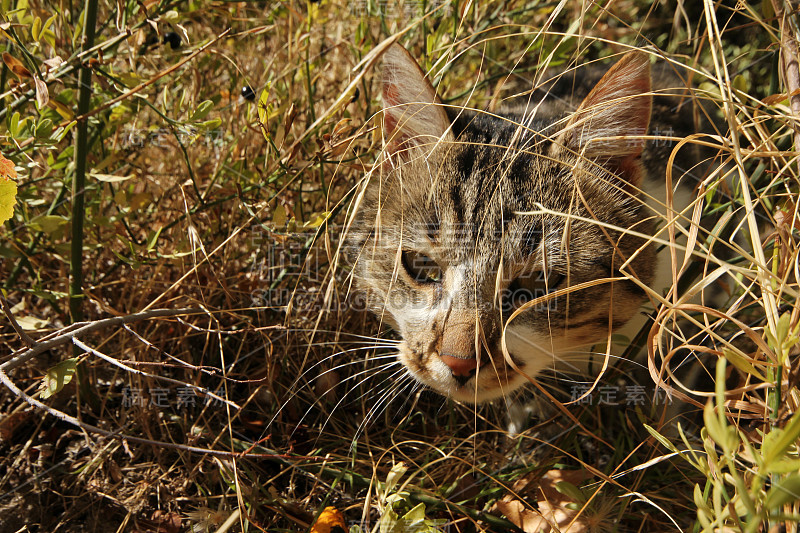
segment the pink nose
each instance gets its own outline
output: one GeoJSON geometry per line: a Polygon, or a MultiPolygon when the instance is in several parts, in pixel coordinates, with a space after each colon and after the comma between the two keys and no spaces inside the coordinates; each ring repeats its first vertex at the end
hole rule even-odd
{"type": "Polygon", "coordinates": [[[465,358],[456,357],[446,354],[441,354],[440,357],[443,362],[451,369],[453,376],[460,377],[468,377],[472,375],[476,372],[478,365],[478,361],[475,357],[465,358]]]}

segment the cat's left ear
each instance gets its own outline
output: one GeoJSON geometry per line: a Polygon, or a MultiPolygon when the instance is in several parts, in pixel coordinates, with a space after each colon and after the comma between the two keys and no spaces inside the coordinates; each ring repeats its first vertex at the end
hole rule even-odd
{"type": "Polygon", "coordinates": [[[606,161],[621,173],[621,177],[637,188],[640,184],[640,173],[631,163],[642,153],[645,143],[642,137],[647,134],[652,108],[650,64],[647,54],[634,51],[626,54],[606,73],[590,92],[570,119],[560,138],[560,143],[583,156],[606,161]]]}
{"type": "Polygon", "coordinates": [[[402,46],[394,44],[385,52],[382,76],[383,112],[384,135],[387,142],[387,150],[390,155],[397,155],[407,160],[419,149],[428,152],[439,143],[454,141],[450,122],[442,104],[433,87],[418,64],[402,46]]]}

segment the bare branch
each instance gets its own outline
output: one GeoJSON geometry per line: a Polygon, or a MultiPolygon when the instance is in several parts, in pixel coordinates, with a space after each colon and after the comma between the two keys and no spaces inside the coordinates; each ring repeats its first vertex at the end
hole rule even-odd
{"type": "Polygon", "coordinates": [[[797,40],[795,34],[795,30],[782,0],[772,0],[772,5],[776,15],[780,22],[781,44],[781,53],[784,78],[794,119],[793,127],[795,131],[795,149],[800,149],[800,124],[796,121],[800,120],[800,66],[797,40]]]}
{"type": "Polygon", "coordinates": [[[35,340],[31,338],[17,322],[7,301],[3,296],[0,296],[0,301],[2,304],[3,310],[8,318],[12,326],[17,333],[26,345],[33,348],[37,344],[35,340]]]}
{"type": "Polygon", "coordinates": [[[40,354],[55,347],[72,341],[72,339],[102,328],[133,323],[151,318],[193,314],[204,313],[205,311],[195,308],[184,308],[180,309],[158,309],[130,315],[105,319],[87,323],[81,327],[75,328],[75,323],[45,342],[38,342],[31,348],[17,355],[0,365],[0,371],[7,372],[17,367],[40,354]]]}
{"type": "Polygon", "coordinates": [[[148,373],[128,366],[114,358],[107,355],[85,344],[78,339],[73,337],[72,342],[81,349],[106,361],[130,373],[182,386],[191,388],[228,405],[238,410],[240,406],[215,394],[211,391],[202,387],[164,376],[160,376],[148,373]]]}
{"type": "Polygon", "coordinates": [[[52,408],[33,398],[17,387],[7,374],[0,367],[0,381],[15,395],[33,407],[44,411],[60,420],[67,422],[84,430],[119,440],[151,445],[164,448],[169,448],[194,453],[232,458],[248,457],[274,459],[298,459],[315,460],[323,458],[312,456],[295,456],[280,454],[263,454],[241,453],[209,449],[178,444],[173,442],[155,441],[139,437],[122,435],[118,432],[112,432],[81,421],[61,411],[52,408]]]}

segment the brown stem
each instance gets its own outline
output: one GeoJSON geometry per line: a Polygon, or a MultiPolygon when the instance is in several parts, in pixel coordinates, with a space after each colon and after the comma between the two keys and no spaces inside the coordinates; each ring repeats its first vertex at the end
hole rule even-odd
{"type": "Polygon", "coordinates": [[[800,117],[800,69],[798,45],[789,17],[785,10],[785,6],[783,0],[771,0],[776,16],[780,21],[781,45],[781,52],[784,71],[784,78],[794,119],[793,127],[795,131],[795,149],[800,151],[800,125],[797,121],[800,117]]]}
{"type": "Polygon", "coordinates": [[[4,311],[10,322],[13,328],[17,333],[26,345],[30,347],[35,347],[36,343],[24,330],[17,322],[6,299],[0,296],[0,302],[2,302],[2,306],[4,311]]]}
{"type": "Polygon", "coordinates": [[[203,309],[187,308],[185,309],[158,309],[126,316],[110,318],[82,324],[74,324],[47,341],[37,342],[30,348],[21,353],[17,352],[10,360],[0,364],[0,371],[7,372],[19,366],[28,360],[52,348],[70,342],[76,337],[104,327],[122,325],[136,322],[150,318],[172,316],[186,314],[204,313],[203,309]]]}
{"type": "Polygon", "coordinates": [[[16,396],[35,408],[42,410],[60,420],[69,423],[89,432],[96,433],[106,437],[135,443],[152,445],[157,447],[174,449],[194,453],[231,458],[238,458],[243,457],[288,460],[292,459],[309,460],[321,460],[323,457],[313,456],[296,456],[285,454],[244,453],[195,447],[171,442],[157,441],[129,435],[122,434],[118,431],[108,431],[80,420],[63,412],[49,406],[28,395],[16,386],[9,376],[0,367],[0,384],[4,385],[16,396]]]}

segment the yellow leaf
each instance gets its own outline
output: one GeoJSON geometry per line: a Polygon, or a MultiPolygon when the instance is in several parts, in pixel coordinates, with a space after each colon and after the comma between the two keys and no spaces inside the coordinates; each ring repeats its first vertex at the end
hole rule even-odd
{"type": "Polygon", "coordinates": [[[325,212],[318,214],[312,214],[312,218],[304,223],[303,226],[305,228],[316,228],[322,225],[327,219],[330,214],[329,212],[325,212]]]}
{"type": "Polygon", "coordinates": [[[24,317],[18,317],[17,320],[18,325],[24,330],[29,331],[35,331],[41,329],[47,325],[47,322],[32,316],[26,316],[24,317]]]}
{"type": "Polygon", "coordinates": [[[109,174],[97,173],[89,173],[90,176],[102,182],[115,183],[127,180],[133,177],[133,175],[118,176],[109,174]]]}
{"type": "Polygon", "coordinates": [[[50,99],[47,103],[48,106],[54,109],[66,120],[71,120],[74,118],[74,114],[71,109],[62,103],[58,101],[50,99]]]}
{"type": "Polygon", "coordinates": [[[42,385],[43,385],[40,397],[46,399],[54,395],[63,389],[72,379],[77,370],[77,358],[72,358],[61,362],[49,369],[42,385]]]}
{"type": "Polygon", "coordinates": [[[286,210],[283,205],[279,204],[276,207],[273,213],[273,223],[277,229],[281,229],[285,226],[287,218],[286,210]]]}
{"type": "Polygon", "coordinates": [[[14,180],[18,177],[13,162],[7,159],[0,154],[0,225],[13,217],[13,209],[16,202],[17,186],[14,180]]]}
{"type": "Polygon", "coordinates": [[[150,204],[151,202],[151,195],[147,193],[138,193],[131,198],[130,203],[131,209],[135,211],[140,209],[150,204]]]}
{"type": "Polygon", "coordinates": [[[334,507],[330,506],[325,508],[311,529],[309,533],[333,533],[341,530],[342,533],[347,531],[346,523],[341,512],[334,507]]]}

